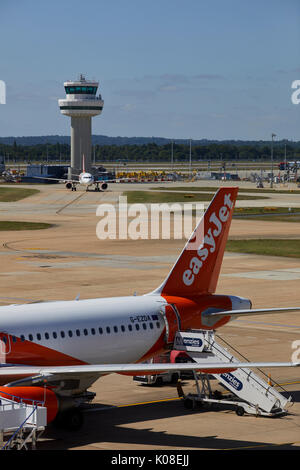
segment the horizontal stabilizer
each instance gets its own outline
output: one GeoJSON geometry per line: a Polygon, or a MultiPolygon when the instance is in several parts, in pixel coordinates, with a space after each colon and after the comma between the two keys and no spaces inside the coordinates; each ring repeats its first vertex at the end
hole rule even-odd
{"type": "Polygon", "coordinates": [[[252,316],[264,314],[272,314],[285,313],[300,312],[300,307],[289,307],[287,308],[280,308],[258,309],[247,309],[235,310],[203,313],[203,316],[209,318],[213,317],[214,319],[221,318],[225,316],[229,316],[233,318],[241,316],[252,316]]]}

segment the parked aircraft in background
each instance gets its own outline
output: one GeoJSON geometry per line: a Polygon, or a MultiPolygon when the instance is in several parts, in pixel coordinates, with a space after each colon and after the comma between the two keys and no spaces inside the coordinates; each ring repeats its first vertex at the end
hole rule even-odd
{"type": "Polygon", "coordinates": [[[103,191],[107,190],[108,186],[108,182],[104,180],[95,180],[94,176],[90,173],[83,171],[79,176],[79,180],[68,180],[64,183],[66,183],[66,187],[67,189],[71,189],[72,191],[76,191],[77,187],[77,185],[81,185],[86,186],[86,190],[87,192],[89,188],[94,185],[95,187],[95,191],[103,191]]]}
{"type": "Polygon", "coordinates": [[[82,185],[86,187],[86,192],[91,186],[95,186],[94,191],[106,191],[108,187],[108,180],[99,180],[95,179],[94,175],[86,171],[85,170],[85,158],[83,155],[83,167],[82,172],[78,175],[78,179],[67,179],[57,178],[35,177],[36,178],[41,179],[53,180],[65,183],[66,188],[76,192],[77,185],[82,185]]]}

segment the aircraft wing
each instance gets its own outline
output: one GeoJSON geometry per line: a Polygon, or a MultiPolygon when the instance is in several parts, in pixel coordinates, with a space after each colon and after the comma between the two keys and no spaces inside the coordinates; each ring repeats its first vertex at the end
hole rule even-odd
{"type": "Polygon", "coordinates": [[[65,182],[75,183],[79,184],[79,180],[71,180],[67,178],[51,178],[45,177],[39,176],[41,177],[35,176],[34,176],[31,178],[43,180],[56,181],[62,182],[67,183],[65,182]]]}
{"type": "Polygon", "coordinates": [[[259,368],[282,367],[299,367],[300,363],[296,362],[200,362],[193,362],[189,363],[172,363],[156,364],[150,363],[120,364],[106,364],[63,366],[51,366],[49,367],[4,365],[0,366],[0,381],[7,384],[12,382],[16,385],[35,385],[42,382],[44,384],[48,382],[74,377],[81,377],[85,375],[91,376],[95,375],[99,376],[113,373],[117,373],[131,375],[135,375],[143,373],[148,374],[176,370],[174,371],[209,370],[233,370],[241,368],[259,368]]]}

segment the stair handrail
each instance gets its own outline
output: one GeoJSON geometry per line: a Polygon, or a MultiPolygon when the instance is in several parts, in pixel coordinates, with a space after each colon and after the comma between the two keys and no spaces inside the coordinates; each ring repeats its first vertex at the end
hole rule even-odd
{"type": "MultiPolygon", "coordinates": [[[[34,400],[34,399],[18,397],[18,396],[10,394],[7,392],[1,391],[1,394],[8,395],[6,396],[11,397],[7,399],[11,399],[14,404],[19,404],[33,406],[33,410],[32,411],[21,424],[18,428],[13,434],[10,438],[0,450],[6,450],[6,449],[9,444],[14,438],[19,431],[24,427],[26,423],[29,419],[32,416],[39,406],[43,406],[45,405],[45,401],[34,400]],[[27,402],[31,402],[31,405],[27,402]],[[27,403],[25,401],[26,399],[27,403]]],[[[0,398],[1,400],[1,395],[0,398]]]]}
{"type": "Polygon", "coordinates": [[[26,423],[36,410],[37,410],[38,406],[39,405],[35,405],[32,411],[21,424],[18,428],[13,434],[10,438],[1,449],[2,450],[6,450],[6,448],[8,448],[10,443],[14,438],[20,431],[25,425],[26,423]]]}
{"type": "MultiPolygon", "coordinates": [[[[241,353],[237,350],[223,338],[221,337],[217,334],[215,334],[215,336],[225,343],[228,346],[236,353],[246,361],[244,362],[252,362],[247,358],[241,353]]],[[[275,381],[272,378],[272,382],[283,391],[289,393],[287,390],[275,381]]],[[[257,370],[259,370],[262,375],[268,379],[269,379],[268,375],[262,370],[258,367],[257,366],[257,370]]],[[[268,388],[265,389],[268,390],[268,388]]]]}

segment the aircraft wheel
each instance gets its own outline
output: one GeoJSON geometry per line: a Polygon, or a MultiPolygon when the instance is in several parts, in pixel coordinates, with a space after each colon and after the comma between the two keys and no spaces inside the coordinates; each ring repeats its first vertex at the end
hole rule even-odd
{"type": "Polygon", "coordinates": [[[193,400],[192,400],[189,398],[185,398],[184,401],[184,407],[187,409],[193,409],[193,400]]]}
{"type": "Polygon", "coordinates": [[[236,414],[239,416],[243,416],[245,412],[244,408],[240,406],[239,405],[236,409],[236,414]]]}
{"type": "Polygon", "coordinates": [[[155,380],[155,385],[160,387],[161,386],[163,385],[163,381],[162,377],[157,377],[156,382],[155,380]]]}
{"type": "Polygon", "coordinates": [[[171,382],[173,384],[177,384],[179,378],[179,374],[178,373],[174,373],[173,375],[172,373],[171,382]]]}
{"type": "Polygon", "coordinates": [[[76,408],[72,408],[59,414],[56,419],[55,422],[55,426],[58,428],[70,431],[77,431],[82,427],[83,423],[83,416],[81,412],[76,408]]]}

